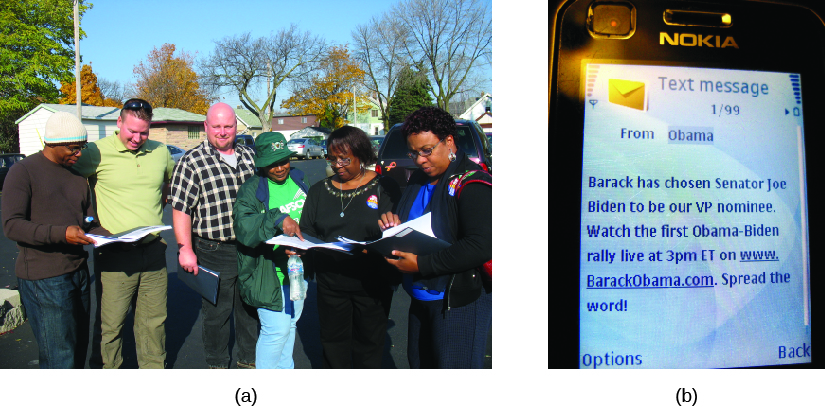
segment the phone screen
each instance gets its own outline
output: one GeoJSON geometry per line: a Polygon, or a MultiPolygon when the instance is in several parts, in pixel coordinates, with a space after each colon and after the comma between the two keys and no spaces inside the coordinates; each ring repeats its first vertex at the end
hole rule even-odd
{"type": "Polygon", "coordinates": [[[580,257],[580,309],[579,368],[697,368],[761,366],[811,362],[809,264],[804,131],[801,85],[804,80],[798,73],[722,69],[590,60],[582,63],[584,111],[580,257]]]}

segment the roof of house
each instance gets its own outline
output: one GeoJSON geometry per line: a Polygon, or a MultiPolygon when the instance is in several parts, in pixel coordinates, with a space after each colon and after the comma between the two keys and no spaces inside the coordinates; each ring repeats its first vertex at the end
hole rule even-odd
{"type": "Polygon", "coordinates": [[[311,127],[309,126],[305,128],[290,135],[291,140],[292,139],[300,137],[318,136],[322,136],[324,137],[328,136],[331,132],[331,130],[324,127],[311,127]]]}
{"type": "Polygon", "coordinates": [[[258,116],[252,112],[247,110],[241,109],[237,109],[235,112],[237,117],[245,124],[247,128],[262,128],[261,122],[258,116]]]}
{"type": "MultiPolygon", "coordinates": [[[[155,108],[153,111],[153,117],[152,122],[202,122],[206,119],[205,115],[196,114],[182,110],[173,108],[155,108]]],[[[82,119],[89,120],[107,120],[116,121],[121,109],[116,107],[101,107],[89,105],[82,105],[81,113],[82,119]]],[[[66,112],[76,114],[76,105],[52,104],[40,104],[20,118],[14,124],[18,124],[39,109],[45,109],[54,113],[59,112],[66,112]]]]}
{"type": "Polygon", "coordinates": [[[487,93],[484,93],[481,97],[476,100],[460,117],[464,118],[469,119],[471,118],[470,114],[471,115],[475,107],[482,103],[486,103],[487,99],[487,98],[492,99],[491,95],[487,93]]]}

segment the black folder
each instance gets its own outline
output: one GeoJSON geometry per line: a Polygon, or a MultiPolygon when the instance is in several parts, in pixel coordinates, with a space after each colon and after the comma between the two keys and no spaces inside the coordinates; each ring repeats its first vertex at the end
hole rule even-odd
{"type": "Polygon", "coordinates": [[[199,265],[199,270],[197,275],[185,271],[180,268],[177,274],[179,279],[187,285],[213,304],[216,304],[217,292],[220,279],[220,272],[216,272],[199,265]]]}

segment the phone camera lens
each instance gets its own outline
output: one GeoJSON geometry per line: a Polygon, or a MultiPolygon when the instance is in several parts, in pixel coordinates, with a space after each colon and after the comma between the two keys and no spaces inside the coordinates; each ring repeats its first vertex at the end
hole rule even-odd
{"type": "Polygon", "coordinates": [[[596,4],[591,8],[590,28],[593,33],[602,36],[630,36],[634,30],[633,13],[632,5],[627,4],[596,4]]]}

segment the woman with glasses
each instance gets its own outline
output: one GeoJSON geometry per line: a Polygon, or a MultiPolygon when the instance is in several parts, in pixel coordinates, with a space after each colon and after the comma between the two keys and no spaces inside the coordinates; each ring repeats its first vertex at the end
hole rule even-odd
{"type": "MultiPolygon", "coordinates": [[[[399,283],[399,274],[381,255],[372,253],[338,254],[322,251],[312,251],[317,283],[317,303],[325,368],[380,368],[393,287],[399,283]]],[[[337,241],[339,236],[361,241],[370,241],[382,237],[378,222],[382,214],[394,210],[400,194],[399,185],[390,178],[381,176],[365,167],[375,163],[377,159],[368,136],[358,128],[345,126],[331,133],[327,142],[328,149],[327,160],[336,174],[317,183],[310,188],[300,222],[302,233],[328,242],[337,241]]]]}
{"type": "Polygon", "coordinates": [[[238,244],[238,282],[240,296],[245,303],[256,308],[262,326],[256,345],[256,369],[273,368],[294,369],[293,351],[297,322],[303,310],[304,300],[293,301],[289,299],[290,285],[298,283],[289,281],[287,270],[287,255],[284,248],[265,244],[266,240],[281,234],[303,237],[298,224],[308,188],[304,181],[304,173],[298,169],[291,169],[289,159],[296,154],[287,148],[284,136],[278,132],[265,132],[258,136],[256,145],[255,165],[258,169],[258,174],[251,177],[240,187],[233,209],[233,223],[238,244]]]}
{"type": "Polygon", "coordinates": [[[491,325],[491,296],[489,283],[480,267],[492,258],[492,178],[458,148],[455,138],[457,134],[455,122],[450,114],[438,108],[428,107],[413,112],[406,119],[401,132],[406,136],[410,157],[414,159],[418,169],[411,175],[396,212],[384,214],[380,222],[381,229],[385,229],[430,213],[432,218],[431,225],[433,234],[453,245],[438,252],[422,255],[392,251],[400,259],[387,261],[403,272],[403,286],[412,299],[409,312],[408,357],[411,368],[483,368],[486,342],[491,325]]]}

